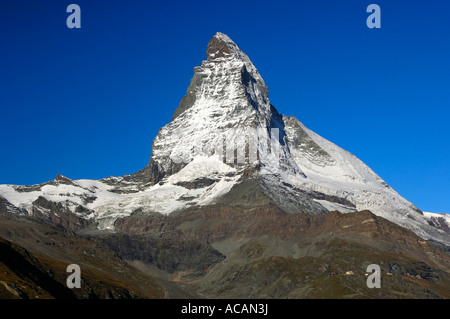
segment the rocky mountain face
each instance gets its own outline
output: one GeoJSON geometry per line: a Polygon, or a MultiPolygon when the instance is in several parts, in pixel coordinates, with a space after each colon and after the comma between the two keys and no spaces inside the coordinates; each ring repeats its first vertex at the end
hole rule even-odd
{"type": "Polygon", "coordinates": [[[95,240],[77,235],[61,226],[45,220],[28,216],[0,212],[0,299],[92,299],[139,298],[164,298],[166,293],[164,288],[151,277],[137,270],[126,263],[112,251],[95,240]],[[81,289],[69,289],[66,284],[66,280],[69,274],[66,267],[71,264],[78,264],[81,269],[81,289]]]}
{"type": "MultiPolygon", "coordinates": [[[[125,263],[157,281],[168,296],[187,297],[395,297],[449,297],[449,257],[447,253],[450,242],[448,219],[423,212],[398,194],[358,158],[308,129],[294,117],[281,115],[270,102],[267,87],[259,72],[244,52],[226,34],[218,33],[208,43],[205,61],[196,67],[186,94],[175,111],[169,124],[161,128],[153,143],[149,165],[136,173],[119,177],[108,177],[101,180],[74,180],[58,175],[55,180],[43,184],[27,186],[0,185],[0,213],[21,220],[54,225],[121,258],[125,263]],[[384,272],[392,274],[385,279],[390,291],[370,290],[364,284],[364,266],[378,262],[384,272]],[[342,274],[329,279],[328,272],[342,274]],[[349,270],[354,275],[343,276],[349,270]]],[[[33,252],[41,253],[41,246],[31,245],[33,252]]],[[[23,239],[21,243],[25,245],[30,241],[23,239]]]]}

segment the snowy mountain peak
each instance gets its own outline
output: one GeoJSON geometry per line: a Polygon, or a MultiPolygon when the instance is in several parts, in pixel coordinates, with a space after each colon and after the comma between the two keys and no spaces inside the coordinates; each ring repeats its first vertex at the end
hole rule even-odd
{"type": "Polygon", "coordinates": [[[214,60],[220,58],[229,58],[233,56],[241,56],[242,52],[236,44],[226,35],[222,33],[218,32],[210,41],[207,47],[207,60],[214,60]]]}
{"type": "Polygon", "coordinates": [[[218,33],[208,42],[206,59],[195,70],[186,93],[168,124],[161,128],[153,141],[149,165],[137,173],[120,177],[106,178],[100,181],[72,180],[59,175],[54,181],[29,187],[6,185],[0,185],[0,203],[5,201],[9,211],[33,213],[36,209],[43,214],[48,214],[49,205],[44,200],[56,203],[81,218],[93,219],[100,228],[112,228],[117,218],[128,216],[134,212],[167,214],[193,206],[212,205],[221,200],[232,206],[239,202],[238,198],[244,198],[244,205],[258,205],[259,201],[250,202],[255,193],[263,193],[264,197],[287,213],[317,215],[336,210],[345,213],[367,210],[413,231],[421,237],[438,241],[450,245],[447,223],[443,218],[424,216],[420,210],[397,193],[358,158],[310,130],[294,117],[282,116],[270,103],[266,84],[248,56],[226,34],[218,33]],[[234,194],[224,200],[228,193],[234,194]]]}
{"type": "Polygon", "coordinates": [[[207,61],[222,61],[231,59],[235,59],[240,60],[246,63],[251,63],[249,58],[238,46],[229,36],[218,31],[215,36],[211,38],[208,44],[207,49],[207,61]]]}
{"type": "Polygon", "coordinates": [[[188,109],[194,106],[210,107],[213,101],[221,101],[221,107],[230,109],[236,106],[235,102],[239,97],[245,106],[240,103],[237,104],[242,107],[251,106],[257,110],[262,108],[268,116],[270,112],[270,103],[268,99],[268,90],[266,85],[260,74],[247,55],[225,34],[218,32],[209,42],[207,48],[207,60],[203,61],[200,66],[194,68],[194,75],[192,78],[186,94],[181,101],[172,118],[173,121],[188,109]]]}
{"type": "MultiPolygon", "coordinates": [[[[157,183],[164,177],[177,172],[198,155],[201,156],[218,155],[221,159],[227,156],[221,151],[232,143],[241,145],[240,151],[245,152],[245,142],[237,140],[244,138],[254,139],[257,134],[267,137],[272,136],[270,130],[281,125],[281,117],[270,103],[268,96],[268,89],[264,81],[256,68],[245,53],[226,35],[218,32],[209,42],[207,49],[207,60],[203,61],[200,66],[194,68],[194,73],[186,94],[175,111],[171,122],[162,128],[153,142],[150,163],[152,176],[150,180],[157,183]]],[[[247,154],[247,162],[252,165],[253,161],[247,154]]],[[[286,150],[281,153],[285,156],[286,150]]],[[[257,146],[253,142],[251,146],[257,146]]]]}
{"type": "MultiPolygon", "coordinates": [[[[207,62],[226,63],[232,61],[243,63],[242,68],[242,80],[247,84],[252,80],[257,83],[261,90],[264,91],[265,97],[268,100],[268,90],[265,83],[257,69],[251,61],[250,59],[229,36],[218,31],[215,36],[209,41],[207,48],[207,62]]],[[[209,64],[204,65],[205,61],[201,66],[206,66],[209,64]]]]}

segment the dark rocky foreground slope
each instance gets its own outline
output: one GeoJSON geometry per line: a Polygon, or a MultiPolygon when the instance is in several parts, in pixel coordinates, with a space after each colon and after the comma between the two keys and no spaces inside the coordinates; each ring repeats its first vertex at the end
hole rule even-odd
{"type": "Polygon", "coordinates": [[[7,214],[0,213],[0,298],[38,299],[45,298],[69,299],[76,298],[88,299],[133,298],[164,298],[165,292],[163,288],[150,277],[130,266],[111,251],[86,238],[79,236],[72,232],[59,226],[55,226],[32,217],[7,214]],[[69,289],[66,284],[66,279],[70,274],[66,270],[69,264],[78,264],[81,269],[81,289],[69,289]]]}
{"type": "Polygon", "coordinates": [[[439,249],[423,240],[412,232],[367,211],[349,214],[334,212],[326,215],[310,216],[302,214],[286,214],[274,206],[270,205],[253,208],[238,206],[217,205],[188,211],[172,216],[142,216],[138,214],[116,222],[117,227],[127,233],[164,238],[188,238],[210,245],[227,257],[217,263],[203,276],[193,278],[190,272],[183,272],[180,281],[190,285],[200,296],[211,298],[223,297],[234,298],[450,298],[450,257],[439,249]],[[366,269],[369,264],[379,264],[382,272],[382,289],[369,289],[366,285],[366,269]]]}
{"type": "Polygon", "coordinates": [[[268,204],[252,207],[217,204],[209,207],[195,208],[167,216],[136,213],[116,222],[117,232],[111,233],[86,230],[78,234],[35,217],[0,214],[1,257],[0,292],[3,298],[193,298],[450,298],[450,256],[408,230],[366,211],[349,214],[332,213],[314,216],[302,214],[287,214],[274,205],[268,204]],[[67,264],[78,263],[82,270],[82,289],[68,289],[65,285],[67,264]],[[366,269],[369,264],[379,264],[382,272],[382,288],[369,290],[366,285],[366,269]]]}

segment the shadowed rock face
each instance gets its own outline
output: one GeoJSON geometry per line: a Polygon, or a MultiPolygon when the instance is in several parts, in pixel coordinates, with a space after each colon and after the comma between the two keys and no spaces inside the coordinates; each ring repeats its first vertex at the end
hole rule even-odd
{"type": "Polygon", "coordinates": [[[224,57],[228,57],[233,54],[233,52],[227,43],[219,36],[214,36],[209,42],[207,48],[206,54],[209,61],[214,60],[218,58],[224,57]]]}
{"type": "MultiPolygon", "coordinates": [[[[442,230],[443,231],[449,235],[450,235],[450,226],[442,216],[433,216],[429,221],[430,224],[435,227],[442,230]]],[[[450,250],[450,247],[449,248],[450,250]]]]}
{"type": "MultiPolygon", "coordinates": [[[[67,229],[75,231],[95,225],[92,221],[86,219],[78,216],[74,214],[60,203],[56,203],[48,200],[43,197],[39,197],[36,201],[33,202],[33,216],[44,219],[49,221],[56,225],[60,225],[67,229]]],[[[77,208],[79,212],[83,212],[84,207],[80,206],[77,208]]]]}
{"type": "Polygon", "coordinates": [[[39,262],[36,258],[31,255],[27,250],[6,240],[0,238],[0,268],[3,268],[0,276],[3,287],[0,286],[0,297],[5,298],[35,298],[35,296],[30,295],[33,290],[37,290],[37,294],[48,298],[52,297],[55,298],[74,299],[76,296],[73,291],[53,278],[39,262]]]}
{"type": "Polygon", "coordinates": [[[27,215],[27,211],[23,209],[21,209],[13,205],[4,198],[0,196],[0,213],[10,213],[20,215],[27,215]]]}
{"type": "Polygon", "coordinates": [[[59,225],[53,225],[48,220],[27,216],[22,216],[0,213],[0,298],[42,299],[53,298],[61,299],[74,298],[84,299],[139,298],[163,298],[165,294],[164,289],[155,282],[153,278],[138,271],[128,265],[110,250],[97,241],[79,236],[59,225]],[[81,269],[81,289],[67,289],[66,280],[69,275],[66,271],[68,264],[78,264],[81,269]]]}
{"type": "Polygon", "coordinates": [[[103,236],[99,237],[99,240],[122,258],[128,260],[138,260],[155,266],[160,269],[170,273],[179,272],[188,272],[195,276],[204,275],[209,267],[224,260],[225,256],[205,243],[200,242],[195,240],[178,238],[163,238],[143,236],[135,236],[116,234],[115,235],[103,236]]]}

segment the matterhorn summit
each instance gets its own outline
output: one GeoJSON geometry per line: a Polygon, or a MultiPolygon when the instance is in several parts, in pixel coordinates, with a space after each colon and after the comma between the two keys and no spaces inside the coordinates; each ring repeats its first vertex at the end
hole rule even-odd
{"type": "Polygon", "coordinates": [[[0,202],[13,214],[39,215],[55,220],[54,209],[58,207],[58,217],[63,219],[61,212],[76,219],[71,224],[73,228],[93,227],[114,230],[117,220],[136,214],[145,215],[157,214],[170,215],[198,207],[212,207],[216,205],[255,207],[268,204],[275,205],[287,214],[303,214],[315,216],[335,211],[348,214],[365,210],[415,232],[418,236],[450,245],[449,234],[441,228],[436,228],[430,218],[396,192],[358,158],[308,129],[296,117],[280,115],[269,99],[269,91],[262,77],[247,55],[225,34],[218,32],[209,42],[206,51],[206,60],[196,67],[185,96],[175,110],[170,122],[160,129],[152,144],[152,152],[148,166],[136,173],[120,177],[108,177],[101,180],[71,180],[63,176],[43,184],[27,186],[0,185],[0,202]]]}

